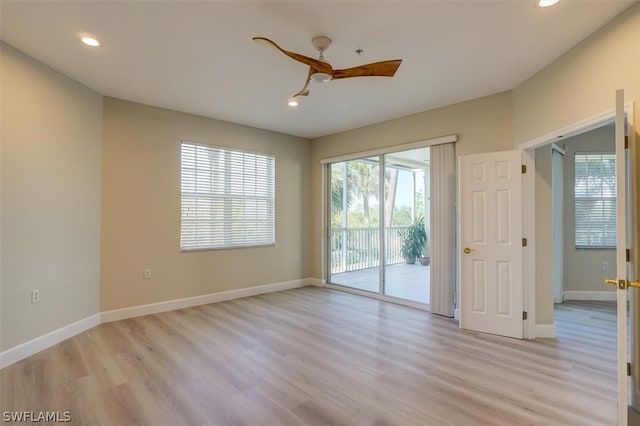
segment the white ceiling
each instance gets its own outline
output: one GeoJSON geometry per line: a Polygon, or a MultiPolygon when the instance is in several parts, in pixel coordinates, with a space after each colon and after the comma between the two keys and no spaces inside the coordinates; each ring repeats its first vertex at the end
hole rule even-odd
{"type": "Polygon", "coordinates": [[[286,1],[201,1],[127,1],[1,1],[1,34],[4,41],[103,94],[109,96],[310,138],[314,138],[514,88],[628,7],[634,1],[562,1],[552,8],[540,9],[533,0],[489,1],[286,1]],[[308,68],[250,39],[254,36],[266,36],[288,50],[316,58],[311,38],[325,34],[334,40],[325,55],[335,68],[346,68],[364,63],[400,58],[404,60],[394,78],[370,77],[336,80],[322,85],[313,83],[310,94],[295,110],[286,106],[287,99],[302,88],[308,68]],[[95,35],[104,45],[94,50],[79,43],[79,35],[95,35]],[[360,57],[354,51],[359,48],[365,51],[360,57]]]}

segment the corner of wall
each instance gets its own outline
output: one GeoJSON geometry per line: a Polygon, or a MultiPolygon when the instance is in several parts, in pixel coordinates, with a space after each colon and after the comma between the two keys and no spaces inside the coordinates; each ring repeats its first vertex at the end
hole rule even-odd
{"type": "Polygon", "coordinates": [[[0,161],[3,179],[0,183],[0,259],[1,310],[0,351],[17,348],[28,341],[99,313],[100,172],[101,148],[102,95],[52,69],[3,42],[0,46],[2,58],[0,62],[2,77],[2,154],[0,161]],[[40,303],[31,304],[30,295],[34,288],[40,291],[40,303]]]}

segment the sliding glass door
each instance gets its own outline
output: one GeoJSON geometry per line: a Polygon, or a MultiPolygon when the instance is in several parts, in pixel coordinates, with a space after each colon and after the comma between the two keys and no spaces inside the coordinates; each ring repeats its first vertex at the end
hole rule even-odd
{"type": "Polygon", "coordinates": [[[379,279],[380,251],[379,222],[379,197],[380,166],[378,157],[373,157],[330,164],[330,244],[330,282],[348,287],[371,292],[380,293],[379,279]]]}
{"type": "Polygon", "coordinates": [[[429,184],[429,147],[413,150],[329,164],[329,251],[329,283],[424,304],[429,304],[429,184]]]}
{"type": "Polygon", "coordinates": [[[385,295],[421,303],[429,304],[430,259],[429,254],[429,187],[428,183],[429,169],[429,148],[422,148],[384,155],[385,171],[385,225],[384,230],[385,248],[384,289],[385,295]]]}

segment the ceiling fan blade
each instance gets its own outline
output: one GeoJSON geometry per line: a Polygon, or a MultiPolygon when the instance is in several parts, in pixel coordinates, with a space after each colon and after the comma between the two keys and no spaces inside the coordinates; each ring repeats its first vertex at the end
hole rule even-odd
{"type": "Polygon", "coordinates": [[[263,37],[252,37],[253,40],[276,49],[287,56],[297,61],[307,65],[316,69],[316,70],[330,74],[332,73],[332,69],[331,65],[325,62],[315,59],[299,54],[293,52],[287,51],[281,48],[274,42],[267,38],[263,37]]]}
{"type": "Polygon", "coordinates": [[[310,90],[310,85],[311,75],[316,71],[311,67],[310,66],[307,78],[305,84],[304,88],[299,92],[292,97],[302,96],[306,96],[309,94],[310,90]]]}
{"type": "Polygon", "coordinates": [[[333,70],[332,75],[333,79],[356,77],[370,76],[393,77],[402,62],[401,58],[396,60],[392,60],[377,62],[346,69],[338,70],[333,70]]]}

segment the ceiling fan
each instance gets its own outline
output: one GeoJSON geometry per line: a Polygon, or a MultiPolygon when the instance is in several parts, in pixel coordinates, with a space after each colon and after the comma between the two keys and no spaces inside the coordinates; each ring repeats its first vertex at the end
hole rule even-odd
{"type": "Polygon", "coordinates": [[[287,56],[297,61],[309,66],[309,72],[303,89],[293,96],[307,96],[310,91],[310,84],[311,80],[320,83],[324,83],[334,79],[369,76],[392,77],[394,76],[402,61],[401,59],[377,62],[340,70],[334,70],[329,62],[325,60],[323,53],[331,45],[331,39],[325,36],[320,36],[312,39],[312,43],[319,52],[319,58],[315,59],[299,54],[285,50],[269,39],[264,37],[253,37],[253,40],[274,48],[278,50],[287,56]]]}

